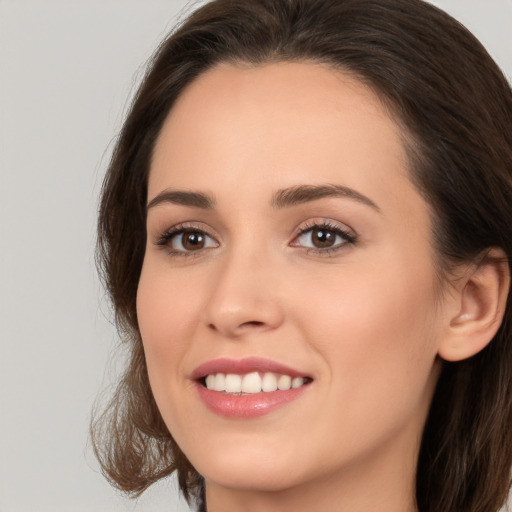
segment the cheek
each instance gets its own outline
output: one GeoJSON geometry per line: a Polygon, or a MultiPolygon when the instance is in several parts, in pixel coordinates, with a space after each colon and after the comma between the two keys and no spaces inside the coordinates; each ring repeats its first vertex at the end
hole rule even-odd
{"type": "Polygon", "coordinates": [[[164,398],[183,374],[182,363],[194,330],[197,325],[197,295],[177,280],[170,276],[168,270],[153,264],[149,265],[144,265],[140,279],[137,294],[137,311],[139,327],[141,333],[152,391],[159,406],[167,402],[164,398]]]}
{"type": "Polygon", "coordinates": [[[418,272],[393,258],[387,265],[383,259],[380,266],[360,266],[356,272],[341,268],[323,281],[318,281],[308,296],[308,310],[298,316],[303,319],[302,330],[309,332],[309,339],[314,339],[315,349],[330,366],[329,377],[336,385],[332,387],[342,398],[349,388],[352,396],[357,395],[353,403],[365,404],[372,395],[377,401],[388,393],[404,399],[418,399],[430,376],[436,356],[440,327],[436,307],[436,297],[431,272],[418,272]],[[403,387],[408,387],[412,393],[408,397],[403,387]]]}
{"type": "MultiPolygon", "coordinates": [[[[426,418],[437,376],[436,365],[436,341],[438,334],[434,289],[429,277],[412,273],[406,275],[394,272],[389,265],[384,273],[385,265],[380,270],[360,267],[360,272],[337,272],[338,276],[317,284],[315,293],[308,294],[308,309],[297,316],[302,319],[301,329],[307,336],[324,365],[325,371],[321,373],[323,389],[329,390],[320,399],[318,411],[327,411],[327,421],[319,422],[313,434],[316,438],[336,439],[337,456],[349,457],[358,450],[369,449],[405,430],[413,433],[413,437],[418,436],[426,418]]],[[[324,446],[325,458],[335,457],[330,443],[324,446]]]]}
{"type": "Polygon", "coordinates": [[[194,326],[193,320],[197,314],[198,309],[196,305],[198,300],[194,287],[181,282],[166,269],[164,265],[145,262],[138,287],[137,296],[137,311],[139,326],[144,344],[147,349],[146,354],[157,353],[160,357],[171,351],[180,352],[184,347],[184,340],[181,334],[194,326]]]}

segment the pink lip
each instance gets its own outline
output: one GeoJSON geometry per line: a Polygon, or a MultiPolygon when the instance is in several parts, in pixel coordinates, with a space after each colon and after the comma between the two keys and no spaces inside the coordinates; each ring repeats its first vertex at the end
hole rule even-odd
{"type": "Polygon", "coordinates": [[[306,375],[294,369],[273,361],[257,358],[247,358],[242,360],[220,359],[214,360],[201,365],[193,371],[192,378],[195,382],[195,387],[200,398],[207,408],[219,415],[230,418],[243,418],[247,419],[257,417],[271,412],[297,399],[309,388],[310,384],[288,390],[279,390],[272,392],[263,392],[254,394],[236,395],[209,390],[202,384],[201,379],[210,374],[221,373],[243,374],[256,371],[261,372],[270,372],[288,375],[292,377],[306,377],[306,375]]]}
{"type": "Polygon", "coordinates": [[[198,382],[196,388],[200,398],[207,407],[213,412],[219,415],[231,418],[254,418],[269,413],[282,406],[300,397],[310,385],[305,385],[301,387],[288,390],[244,395],[232,395],[207,389],[198,382]]]}
{"type": "Polygon", "coordinates": [[[292,377],[307,377],[304,373],[274,361],[253,357],[239,360],[224,359],[218,359],[207,362],[196,368],[192,373],[191,378],[197,380],[205,377],[210,374],[220,373],[243,374],[257,371],[260,372],[269,372],[288,375],[292,377]]]}

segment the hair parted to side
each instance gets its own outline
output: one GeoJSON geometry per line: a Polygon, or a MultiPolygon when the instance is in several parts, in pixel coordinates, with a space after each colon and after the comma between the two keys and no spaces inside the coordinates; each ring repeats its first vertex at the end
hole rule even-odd
{"type": "MultiPolygon", "coordinates": [[[[129,365],[107,409],[92,422],[93,447],[106,475],[118,488],[137,496],[155,482],[177,470],[181,490],[188,499],[202,493],[202,479],[173,440],[160,415],[150,389],[136,312],[136,293],[144,256],[148,172],[154,145],[164,121],[178,96],[199,75],[222,61],[254,66],[277,61],[316,61],[359,78],[379,95],[409,136],[410,177],[432,208],[434,225],[433,238],[441,276],[448,279],[450,264],[474,259],[489,247],[502,247],[510,262],[512,247],[512,93],[507,80],[479,42],[465,28],[442,11],[420,0],[215,0],[198,9],[162,43],[152,59],[118,139],[103,186],[99,215],[97,256],[99,269],[111,298],[119,330],[130,351],[129,365]]],[[[512,312],[509,297],[503,323],[493,341],[475,357],[456,363],[444,363],[423,436],[418,466],[416,495],[420,512],[494,512],[504,504],[509,489],[512,458],[512,312]]]]}

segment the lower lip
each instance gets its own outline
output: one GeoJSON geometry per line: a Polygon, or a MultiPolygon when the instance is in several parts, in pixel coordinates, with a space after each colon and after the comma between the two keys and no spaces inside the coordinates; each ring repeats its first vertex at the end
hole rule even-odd
{"type": "Polygon", "coordinates": [[[240,395],[236,395],[210,390],[198,383],[197,388],[199,396],[208,409],[219,415],[231,418],[252,418],[264,415],[269,413],[299,398],[310,384],[288,390],[280,390],[272,392],[264,392],[252,394],[240,395]]]}

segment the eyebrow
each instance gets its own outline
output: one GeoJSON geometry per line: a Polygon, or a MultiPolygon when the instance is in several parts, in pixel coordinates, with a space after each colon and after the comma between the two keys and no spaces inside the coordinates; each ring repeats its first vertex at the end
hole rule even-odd
{"type": "MultiPolygon", "coordinates": [[[[380,212],[380,208],[371,199],[351,188],[344,186],[332,184],[326,184],[322,185],[299,185],[279,190],[272,196],[271,205],[275,208],[281,209],[329,197],[337,197],[353,199],[380,212]]],[[[169,203],[209,210],[213,209],[215,205],[215,198],[202,192],[191,191],[173,190],[166,189],[153,198],[147,206],[147,210],[163,203],[169,203]]]]}
{"type": "Polygon", "coordinates": [[[215,202],[214,198],[204,193],[200,192],[175,190],[164,190],[152,199],[147,206],[147,210],[163,203],[169,203],[203,209],[213,209],[215,202]]]}
{"type": "Polygon", "coordinates": [[[348,187],[334,184],[326,184],[322,185],[300,185],[291,187],[277,191],[274,195],[271,202],[272,206],[279,208],[284,208],[328,197],[337,197],[353,199],[376,210],[377,212],[381,211],[377,204],[369,198],[353,189],[348,187]]]}

